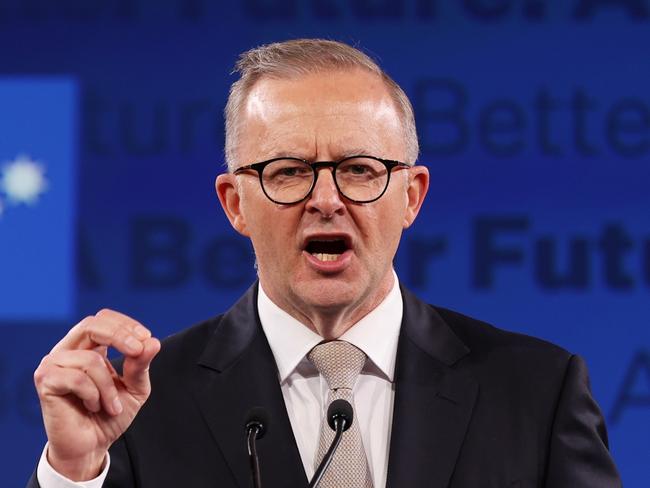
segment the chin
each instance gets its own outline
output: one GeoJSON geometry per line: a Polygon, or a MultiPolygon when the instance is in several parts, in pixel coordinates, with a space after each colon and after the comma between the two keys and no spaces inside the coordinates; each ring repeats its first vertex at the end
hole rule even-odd
{"type": "Polygon", "coordinates": [[[360,292],[363,288],[362,283],[351,283],[335,278],[323,277],[323,278],[297,284],[293,291],[301,301],[315,308],[338,308],[347,306],[357,301],[361,296],[360,292]]]}

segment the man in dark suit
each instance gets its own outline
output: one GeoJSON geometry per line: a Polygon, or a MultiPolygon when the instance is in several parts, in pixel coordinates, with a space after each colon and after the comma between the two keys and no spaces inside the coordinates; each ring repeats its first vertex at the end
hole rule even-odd
{"type": "Polygon", "coordinates": [[[337,397],[350,400],[356,416],[322,482],[327,487],[370,487],[375,486],[605,488],[621,486],[609,452],[602,416],[590,393],[583,360],[545,342],[500,330],[456,313],[424,304],[399,284],[391,265],[403,230],[414,222],[428,189],[428,170],[415,164],[418,148],[412,109],[404,93],[373,61],[356,49],[333,41],[300,40],[263,46],[243,54],[236,68],[242,77],[232,87],[226,111],[226,156],[230,170],[216,179],[217,195],[234,229],[251,239],[256,255],[259,281],[225,314],[181,332],[161,344],[139,322],[108,309],[77,324],[43,361],[34,374],[49,440],[30,486],[191,487],[244,487],[250,484],[243,425],[247,410],[258,405],[269,411],[269,430],[258,446],[264,486],[306,487],[328,443],[329,427],[320,425],[328,403],[337,397]],[[118,374],[104,356],[110,345],[125,355],[118,374]]]}

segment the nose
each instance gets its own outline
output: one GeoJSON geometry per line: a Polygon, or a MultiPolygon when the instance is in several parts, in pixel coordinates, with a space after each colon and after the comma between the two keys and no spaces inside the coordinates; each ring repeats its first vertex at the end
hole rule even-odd
{"type": "Polygon", "coordinates": [[[306,200],[306,210],[313,212],[318,212],[325,216],[331,217],[336,213],[341,213],[345,210],[345,205],[341,198],[335,183],[332,168],[325,167],[317,169],[316,181],[310,197],[306,200]]]}

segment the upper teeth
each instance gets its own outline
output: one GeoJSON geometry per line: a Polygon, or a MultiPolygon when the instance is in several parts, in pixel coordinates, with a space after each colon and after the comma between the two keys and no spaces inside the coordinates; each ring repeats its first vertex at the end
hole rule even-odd
{"type": "Polygon", "coordinates": [[[321,261],[333,261],[337,260],[340,255],[340,254],[317,253],[316,253],[311,254],[321,261]]]}

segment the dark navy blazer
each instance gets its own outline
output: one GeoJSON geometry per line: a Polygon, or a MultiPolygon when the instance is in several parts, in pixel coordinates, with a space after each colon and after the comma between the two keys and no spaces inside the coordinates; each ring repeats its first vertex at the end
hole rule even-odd
{"type": "MultiPolygon", "coordinates": [[[[398,346],[395,377],[395,401],[388,467],[388,487],[477,488],[612,488],[622,486],[616,468],[608,450],[606,430],[601,413],[590,392],[587,371],[583,359],[544,341],[504,331],[465,316],[423,303],[403,287],[404,315],[398,346]]],[[[110,469],[104,488],[242,488],[252,486],[243,426],[245,413],[254,405],[268,409],[271,421],[267,435],[258,442],[263,487],[300,488],[308,484],[281,393],[277,369],[257,314],[257,285],[253,286],[228,312],[167,338],[151,366],[152,394],[126,433],[112,447],[110,469]]],[[[34,474],[27,488],[38,488],[34,474]]]]}

